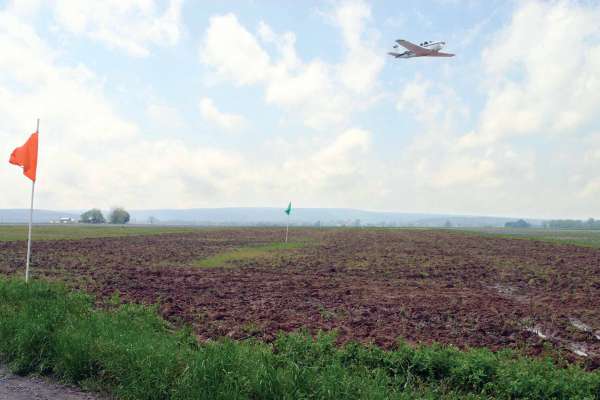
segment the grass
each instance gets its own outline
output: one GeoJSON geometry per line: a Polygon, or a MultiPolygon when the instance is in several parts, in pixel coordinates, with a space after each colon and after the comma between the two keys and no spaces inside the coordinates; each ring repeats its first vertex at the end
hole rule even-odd
{"type": "Polygon", "coordinates": [[[569,244],[587,247],[600,248],[600,230],[573,230],[530,228],[474,228],[470,229],[457,229],[457,231],[485,235],[491,235],[509,238],[518,238],[543,241],[547,242],[563,244],[569,244]]]}
{"type": "MultiPolygon", "coordinates": [[[[32,232],[32,240],[70,240],[88,238],[115,237],[172,233],[181,233],[194,232],[215,228],[192,227],[139,226],[85,225],[74,224],[76,225],[34,225],[32,232]]],[[[533,228],[522,229],[514,228],[457,228],[452,231],[464,233],[487,235],[492,235],[510,238],[520,238],[538,240],[556,243],[571,244],[589,247],[600,248],[600,231],[594,230],[564,230],[533,228]]],[[[27,239],[27,225],[0,225],[0,241],[18,241],[27,239]]],[[[418,228],[409,228],[414,231],[418,228]]]]}
{"type": "Polygon", "coordinates": [[[281,242],[252,246],[238,248],[228,251],[197,261],[196,265],[203,268],[234,267],[241,262],[256,260],[262,260],[276,256],[287,250],[297,249],[308,245],[307,241],[302,242],[289,242],[287,243],[281,242]]]}
{"type": "MultiPolygon", "coordinates": [[[[58,225],[54,226],[48,225],[34,225],[32,231],[32,240],[72,240],[86,238],[115,237],[141,235],[151,235],[167,233],[178,233],[193,232],[204,228],[180,227],[133,226],[111,225],[58,225]]],[[[28,229],[28,225],[0,225],[0,242],[5,241],[12,241],[27,240],[28,229]]]]}
{"type": "Polygon", "coordinates": [[[600,372],[585,372],[579,366],[559,367],[549,360],[531,359],[506,351],[496,353],[483,349],[465,351],[438,345],[411,347],[402,343],[395,351],[384,351],[376,347],[352,343],[341,347],[336,346],[334,334],[320,334],[316,338],[304,333],[281,334],[272,345],[251,341],[238,342],[226,339],[198,344],[190,329],[174,330],[157,316],[154,309],[135,305],[120,305],[108,310],[94,310],[92,299],[83,294],[71,292],[61,286],[40,281],[24,284],[21,280],[0,280],[0,360],[8,364],[12,371],[21,374],[33,373],[51,375],[63,381],[98,390],[121,399],[410,399],[418,398],[469,399],[600,399],[600,372]]]}

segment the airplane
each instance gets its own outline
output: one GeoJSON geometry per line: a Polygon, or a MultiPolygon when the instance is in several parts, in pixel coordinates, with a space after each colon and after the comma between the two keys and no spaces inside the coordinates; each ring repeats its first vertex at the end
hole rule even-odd
{"type": "Polygon", "coordinates": [[[453,57],[455,54],[441,52],[440,50],[445,46],[445,42],[441,41],[426,41],[417,45],[402,39],[398,39],[393,47],[396,50],[400,45],[408,50],[402,53],[394,52],[389,52],[388,54],[396,58],[432,57],[453,57]]]}

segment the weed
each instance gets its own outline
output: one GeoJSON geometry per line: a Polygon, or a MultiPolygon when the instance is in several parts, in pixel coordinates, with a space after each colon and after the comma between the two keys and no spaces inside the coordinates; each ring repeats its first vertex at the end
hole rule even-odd
{"type": "Polygon", "coordinates": [[[332,321],[336,319],[336,313],[333,313],[335,312],[329,310],[322,305],[319,305],[319,313],[322,318],[326,321],[332,321]]]}
{"type": "Polygon", "coordinates": [[[309,242],[293,242],[281,243],[272,243],[261,245],[238,248],[209,257],[201,260],[196,263],[197,266],[205,268],[232,267],[240,264],[238,263],[261,259],[272,258],[283,251],[297,249],[306,246],[309,242]]]}

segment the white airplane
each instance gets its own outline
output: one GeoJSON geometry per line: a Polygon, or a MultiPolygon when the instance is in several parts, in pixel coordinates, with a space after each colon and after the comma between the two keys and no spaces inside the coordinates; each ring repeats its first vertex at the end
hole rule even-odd
{"type": "Polygon", "coordinates": [[[408,50],[402,53],[394,52],[387,53],[397,58],[429,57],[453,57],[455,54],[439,52],[445,46],[445,42],[441,41],[427,41],[417,45],[405,40],[399,39],[393,47],[396,50],[400,45],[408,50]]]}

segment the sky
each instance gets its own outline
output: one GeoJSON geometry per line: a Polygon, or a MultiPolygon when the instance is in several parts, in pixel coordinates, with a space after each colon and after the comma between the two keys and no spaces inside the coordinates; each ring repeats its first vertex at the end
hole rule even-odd
{"type": "Polygon", "coordinates": [[[8,160],[11,151],[25,142],[40,117],[40,147],[35,207],[45,209],[81,209],[120,206],[131,209],[260,206],[285,207],[290,199],[296,207],[339,207],[386,211],[550,218],[600,217],[600,1],[471,1],[467,0],[393,1],[334,0],[290,2],[245,0],[213,1],[185,0],[109,0],[91,3],[74,0],[0,0],[0,152],[7,160],[0,164],[0,208],[28,208],[31,183],[8,160]],[[386,54],[398,37],[412,41],[443,40],[454,58],[394,59],[386,54]]]}

